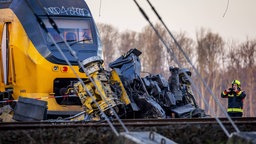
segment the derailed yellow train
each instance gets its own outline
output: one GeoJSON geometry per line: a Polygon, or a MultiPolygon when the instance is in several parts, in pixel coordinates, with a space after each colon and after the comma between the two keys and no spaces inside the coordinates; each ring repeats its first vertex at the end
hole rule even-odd
{"type": "Polygon", "coordinates": [[[88,79],[84,72],[79,72],[79,65],[76,58],[69,51],[65,41],[69,44],[76,53],[79,61],[82,61],[93,56],[101,56],[102,51],[99,36],[93,19],[90,11],[84,0],[37,0],[33,1],[25,0],[0,0],[0,40],[1,44],[0,67],[0,82],[1,100],[9,100],[12,98],[16,101],[20,96],[47,101],[48,105],[48,114],[59,115],[71,115],[83,111],[80,100],[76,97],[65,97],[67,91],[70,85],[77,82],[77,75],[82,79],[88,79]],[[72,64],[72,69],[67,63],[56,46],[59,46],[69,62],[72,64]],[[49,21],[50,17],[58,27],[59,33],[55,30],[49,21]],[[40,22],[43,22],[46,27],[47,31],[45,31],[40,22]],[[47,32],[52,36],[53,40],[47,34],[47,32]]]}
{"type": "Polygon", "coordinates": [[[47,116],[72,116],[84,112],[91,119],[104,119],[107,117],[121,116],[123,118],[155,118],[178,117],[204,117],[206,113],[198,107],[192,94],[187,91],[186,81],[181,86],[179,83],[178,69],[180,76],[188,72],[191,76],[191,72],[176,68],[170,70],[172,73],[170,83],[160,75],[150,75],[143,78],[140,77],[140,64],[139,55],[142,53],[136,49],[132,49],[120,57],[109,65],[113,70],[107,71],[102,67],[103,61],[101,58],[102,52],[99,36],[96,26],[90,11],[84,0],[37,0],[33,1],[25,0],[0,0],[0,40],[1,44],[0,59],[0,106],[6,105],[13,100],[19,100],[21,104],[17,103],[16,110],[16,120],[41,120],[46,118],[41,116],[45,113],[38,114],[38,111],[32,110],[34,106],[27,106],[28,104],[33,105],[39,102],[33,100],[41,100],[47,103],[47,116]],[[19,114],[24,114],[21,119],[19,114]],[[29,116],[39,115],[32,118],[29,116]],[[24,115],[25,110],[28,114],[24,115]]]}

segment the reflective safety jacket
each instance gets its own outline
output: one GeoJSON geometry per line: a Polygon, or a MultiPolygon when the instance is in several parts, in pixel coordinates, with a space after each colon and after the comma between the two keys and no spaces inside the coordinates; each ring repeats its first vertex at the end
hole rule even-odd
{"type": "Polygon", "coordinates": [[[233,91],[227,92],[226,90],[222,92],[221,95],[222,98],[228,98],[228,108],[227,112],[243,112],[243,100],[246,96],[245,92],[240,90],[236,91],[237,92],[233,91]]]}

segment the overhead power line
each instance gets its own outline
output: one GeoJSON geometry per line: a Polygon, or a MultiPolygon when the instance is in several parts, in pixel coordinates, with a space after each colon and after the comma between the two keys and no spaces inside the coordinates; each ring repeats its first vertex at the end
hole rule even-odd
{"type": "Polygon", "coordinates": [[[224,12],[223,16],[224,18],[226,14],[229,7],[229,0],[227,2],[226,8],[224,12]]]}
{"type": "MultiPolygon", "coordinates": [[[[204,85],[210,93],[216,102],[227,117],[236,131],[239,132],[240,132],[239,130],[227,113],[221,104],[203,79],[202,77],[190,60],[187,55],[184,51],[179,44],[176,39],[170,31],[166,25],[163,21],[161,17],[157,12],[154,7],[150,2],[149,0],[147,0],[147,1],[156,15],[163,25],[168,32],[171,37],[174,41],[176,45],[185,57],[196,73],[197,75],[203,83],[204,85]]],[[[148,22],[155,32],[165,47],[166,47],[167,51],[168,52],[174,57],[174,61],[178,64],[179,67],[181,67],[181,65],[174,53],[167,45],[163,38],[156,29],[153,25],[149,18],[145,12],[140,6],[137,2],[138,1],[134,0],[135,3],[144,17],[148,22]]],[[[198,89],[188,75],[185,72],[185,76],[188,78],[192,85],[192,87],[196,89],[199,95],[203,100],[205,104],[209,107],[209,110],[213,111],[209,106],[208,102],[206,100],[201,94],[198,89]]],[[[215,116],[215,118],[216,120],[224,131],[227,136],[230,137],[232,137],[231,136],[220,120],[215,116]]]]}

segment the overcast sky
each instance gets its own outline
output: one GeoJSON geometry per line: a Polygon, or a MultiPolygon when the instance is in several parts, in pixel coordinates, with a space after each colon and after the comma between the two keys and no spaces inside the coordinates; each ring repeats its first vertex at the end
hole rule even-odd
{"type": "MultiPolygon", "coordinates": [[[[167,25],[172,32],[176,32],[185,31],[189,37],[195,37],[198,30],[203,27],[204,28],[209,29],[213,32],[218,33],[226,40],[244,41],[248,36],[250,40],[256,38],[256,0],[150,0],[150,1],[161,16],[163,20],[167,25]]],[[[144,26],[148,24],[144,18],[139,11],[133,0],[86,0],[87,3],[91,10],[96,22],[110,24],[116,27],[121,31],[128,30],[134,30],[139,32],[144,26]]],[[[158,22],[157,18],[153,13],[146,0],[137,0],[138,2],[148,15],[151,21],[154,23],[158,22]]]]}

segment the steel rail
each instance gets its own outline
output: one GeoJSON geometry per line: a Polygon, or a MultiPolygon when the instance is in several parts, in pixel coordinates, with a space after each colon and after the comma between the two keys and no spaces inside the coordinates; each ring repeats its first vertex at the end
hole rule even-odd
{"type": "MultiPolygon", "coordinates": [[[[66,121],[61,121],[51,122],[47,121],[37,122],[4,122],[0,123],[0,130],[9,129],[25,129],[46,128],[63,128],[90,127],[100,127],[109,126],[108,122],[105,120],[103,121],[82,121],[78,122],[66,121]]],[[[135,127],[142,126],[159,126],[178,125],[191,125],[198,124],[196,125],[214,124],[218,124],[214,118],[194,118],[190,119],[186,118],[177,118],[173,119],[122,119],[123,123],[127,126],[137,126],[135,127]]],[[[239,124],[249,124],[252,126],[256,126],[256,117],[246,117],[242,118],[233,118],[234,123],[239,124]]],[[[222,123],[226,125],[230,125],[229,120],[226,118],[219,118],[222,122],[222,123]]],[[[115,126],[121,126],[121,125],[117,120],[113,120],[112,123],[115,126]]]]}

